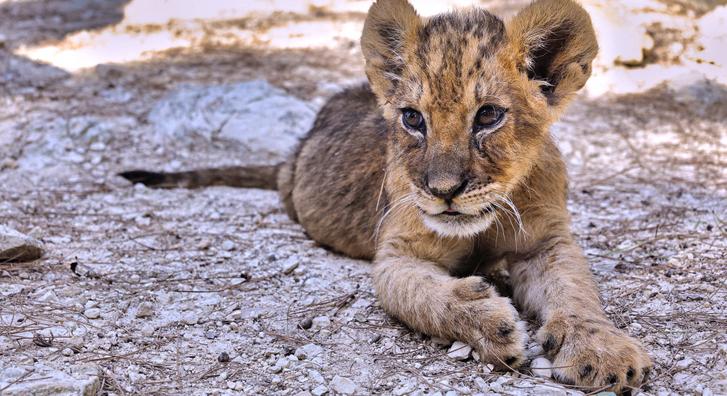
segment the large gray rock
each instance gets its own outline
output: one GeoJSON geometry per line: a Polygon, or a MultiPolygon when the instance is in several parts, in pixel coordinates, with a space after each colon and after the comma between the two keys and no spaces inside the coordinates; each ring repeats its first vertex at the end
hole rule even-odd
{"type": "Polygon", "coordinates": [[[98,368],[94,366],[78,366],[69,368],[70,374],[43,366],[34,367],[12,367],[0,372],[0,388],[3,396],[19,396],[23,395],[46,396],[89,396],[96,395],[100,389],[100,374],[98,368]]]}
{"type": "Polygon", "coordinates": [[[35,239],[19,232],[4,225],[0,225],[0,264],[11,262],[25,262],[35,260],[41,257],[43,253],[42,244],[35,239]]]}
{"type": "Polygon", "coordinates": [[[286,93],[264,81],[259,80],[242,83],[211,86],[183,85],[156,104],[150,113],[149,119],[153,125],[159,143],[163,144],[166,139],[177,139],[198,135],[210,140],[215,139],[230,140],[242,143],[250,150],[277,153],[282,153],[290,149],[311,126],[315,117],[316,109],[311,105],[286,93]]]}

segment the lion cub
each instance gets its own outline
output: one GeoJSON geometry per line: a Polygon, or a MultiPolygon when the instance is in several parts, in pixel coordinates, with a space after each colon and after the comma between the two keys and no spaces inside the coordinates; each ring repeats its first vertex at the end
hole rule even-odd
{"type": "Polygon", "coordinates": [[[571,235],[566,204],[567,184],[565,167],[548,129],[590,75],[597,44],[589,16],[574,0],[538,0],[507,23],[477,7],[422,19],[406,0],[379,0],[370,8],[361,40],[370,85],[347,90],[333,97],[321,110],[311,131],[287,162],[277,167],[247,167],[168,174],[138,171],[121,174],[130,180],[163,187],[222,184],[246,187],[278,188],[290,217],[300,223],[312,238],[336,251],[355,258],[372,259],[375,289],[384,309],[414,329],[433,336],[464,341],[474,347],[484,361],[515,368],[524,360],[524,331],[511,299],[504,297],[479,273],[504,259],[510,274],[514,304],[541,323],[537,336],[547,354],[553,359],[556,378],[569,384],[621,391],[640,386],[652,364],[640,344],[610,323],[600,305],[597,289],[582,252],[571,235]]]}

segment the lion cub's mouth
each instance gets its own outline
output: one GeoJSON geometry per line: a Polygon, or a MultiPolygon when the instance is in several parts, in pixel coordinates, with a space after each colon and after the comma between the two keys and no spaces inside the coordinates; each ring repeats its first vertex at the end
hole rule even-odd
{"type": "Polygon", "coordinates": [[[490,214],[494,209],[494,205],[490,204],[485,207],[475,214],[470,214],[464,213],[452,208],[451,207],[436,215],[436,217],[448,218],[450,219],[464,217],[481,217],[485,215],[490,214]]]}

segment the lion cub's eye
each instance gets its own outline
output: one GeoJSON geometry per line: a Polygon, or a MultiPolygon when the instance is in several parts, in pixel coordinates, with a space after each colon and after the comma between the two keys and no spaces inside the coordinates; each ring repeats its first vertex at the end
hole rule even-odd
{"type": "Polygon", "coordinates": [[[507,111],[508,110],[492,105],[486,105],[481,108],[478,112],[475,118],[475,130],[488,129],[496,127],[503,119],[507,111]]]}
{"type": "Polygon", "coordinates": [[[406,127],[422,132],[425,130],[425,124],[423,115],[419,112],[412,109],[407,108],[402,110],[402,116],[403,122],[406,127]]]}

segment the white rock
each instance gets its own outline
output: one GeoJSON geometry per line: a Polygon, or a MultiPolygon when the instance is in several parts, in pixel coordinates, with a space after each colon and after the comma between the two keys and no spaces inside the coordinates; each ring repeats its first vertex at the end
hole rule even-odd
{"type": "Polygon", "coordinates": [[[61,352],[63,356],[69,357],[73,355],[74,353],[72,349],[70,348],[64,348],[61,352]]]}
{"type": "Polygon", "coordinates": [[[470,346],[459,341],[455,341],[449,349],[447,355],[451,358],[458,360],[467,360],[469,357],[472,350],[470,346]]]}
{"type": "Polygon", "coordinates": [[[182,321],[188,325],[192,325],[197,324],[199,320],[199,316],[197,313],[193,312],[189,312],[183,315],[182,321]]]}
{"type": "Polygon", "coordinates": [[[149,117],[160,144],[169,139],[176,139],[187,136],[200,135],[208,139],[225,139],[242,142],[251,150],[278,154],[286,152],[295,145],[299,137],[309,129],[315,117],[315,109],[310,105],[263,81],[252,81],[243,83],[211,86],[184,85],[160,101],[150,112],[149,117]]]}
{"type": "Polygon", "coordinates": [[[12,381],[20,377],[25,374],[26,374],[27,370],[23,368],[15,367],[11,367],[4,370],[0,373],[0,380],[11,381],[12,381]]]}
{"type": "Polygon", "coordinates": [[[290,364],[290,360],[287,357],[283,357],[279,359],[278,360],[272,368],[272,372],[274,373],[278,373],[282,372],[285,368],[288,368],[290,364]]]}
{"type": "Polygon", "coordinates": [[[321,329],[329,326],[331,322],[329,317],[327,316],[320,316],[312,319],[312,328],[315,329],[321,329]]]}
{"type": "Polygon", "coordinates": [[[231,251],[235,249],[235,243],[230,240],[226,240],[222,243],[221,248],[222,250],[227,251],[231,251]]]}
{"type": "Polygon", "coordinates": [[[298,359],[303,360],[312,360],[316,358],[319,358],[323,356],[324,352],[323,348],[317,345],[310,343],[312,344],[307,344],[300,347],[295,350],[294,354],[298,359]]]}
{"type": "Polygon", "coordinates": [[[315,396],[321,396],[327,393],[328,392],[328,388],[323,385],[320,385],[311,390],[311,394],[315,396]]]}
{"type": "Polygon", "coordinates": [[[313,370],[309,370],[308,374],[310,378],[314,381],[319,384],[321,384],[325,383],[325,379],[324,378],[320,373],[320,372],[313,370]]]}
{"type": "Polygon", "coordinates": [[[484,379],[480,377],[476,377],[474,381],[476,386],[482,391],[485,392],[489,391],[489,384],[484,379]]]}
{"type": "Polygon", "coordinates": [[[544,378],[552,378],[552,363],[546,358],[542,357],[538,357],[532,361],[531,365],[531,369],[533,373],[537,376],[544,378]]]}
{"type": "Polygon", "coordinates": [[[676,363],[676,367],[683,369],[687,368],[695,361],[691,358],[688,357],[680,360],[676,363]]]}
{"type": "Polygon", "coordinates": [[[84,311],[84,314],[87,318],[92,319],[97,319],[101,316],[101,312],[99,308],[89,308],[84,311]]]}
{"type": "Polygon", "coordinates": [[[347,378],[336,375],[332,380],[330,384],[331,389],[338,393],[346,395],[350,395],[355,394],[357,389],[357,385],[351,380],[347,378]]]}
{"type": "MultiPolygon", "coordinates": [[[[41,395],[96,395],[100,390],[99,370],[94,366],[74,366],[70,368],[70,374],[40,365],[36,365],[34,372],[23,381],[11,385],[3,390],[2,396],[41,395]]],[[[0,381],[1,385],[5,381],[0,381]]]]}
{"type": "Polygon", "coordinates": [[[21,233],[4,225],[0,225],[0,264],[8,262],[24,262],[36,260],[43,255],[43,250],[41,242],[31,237],[21,233]]]}

